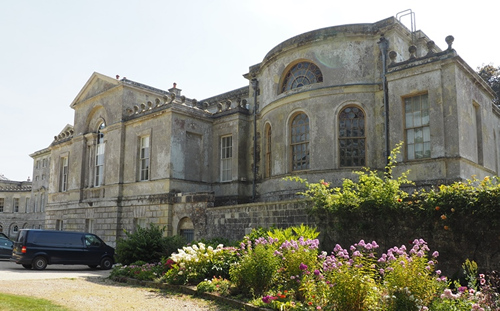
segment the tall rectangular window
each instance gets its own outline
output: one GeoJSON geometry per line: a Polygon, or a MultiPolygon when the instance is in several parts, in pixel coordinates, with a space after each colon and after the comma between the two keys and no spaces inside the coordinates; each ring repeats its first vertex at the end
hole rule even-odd
{"type": "Polygon", "coordinates": [[[59,190],[60,192],[64,192],[68,190],[68,157],[63,157],[61,158],[60,167],[60,181],[59,190]]]}
{"type": "Polygon", "coordinates": [[[89,233],[93,233],[93,228],[94,222],[93,224],[93,219],[86,219],[85,222],[85,229],[84,231],[89,233]]]}
{"type": "Polygon", "coordinates": [[[145,136],[140,138],[140,181],[149,180],[150,164],[150,138],[149,136],[145,136]]]}
{"type": "Polygon", "coordinates": [[[62,231],[63,229],[63,220],[58,219],[57,221],[56,219],[56,230],[62,231]]]}
{"type": "Polygon", "coordinates": [[[474,102],[473,104],[475,112],[476,130],[477,152],[478,164],[482,165],[484,164],[483,145],[483,141],[482,137],[483,135],[482,126],[481,109],[478,103],[474,102]]]}
{"type": "Polygon", "coordinates": [[[103,184],[104,172],[104,163],[105,147],[105,143],[104,143],[102,134],[99,131],[98,136],[99,134],[98,142],[96,147],[95,162],[94,186],[97,187],[101,186],[103,184]]]}
{"type": "Polygon", "coordinates": [[[147,224],[147,222],[145,218],[134,218],[133,222],[134,230],[135,231],[139,228],[146,228],[147,224]]]}
{"type": "Polygon", "coordinates": [[[25,205],[25,213],[28,213],[29,211],[29,198],[26,198],[25,205]]]}
{"type": "Polygon", "coordinates": [[[271,150],[272,142],[272,131],[271,127],[268,123],[266,126],[265,137],[266,137],[265,146],[265,177],[270,177],[272,171],[271,167],[272,155],[272,148],[271,150]]]}
{"type": "Polygon", "coordinates": [[[407,98],[404,99],[405,123],[405,133],[406,145],[407,159],[410,160],[425,158],[430,158],[431,152],[429,118],[429,113],[428,94],[424,94],[407,98]]]}
{"type": "Polygon", "coordinates": [[[221,181],[223,182],[232,180],[232,136],[223,136],[225,137],[221,137],[221,181]]]}
{"type": "Polygon", "coordinates": [[[366,151],[365,142],[365,113],[358,107],[349,106],[342,110],[339,115],[339,142],[340,166],[345,167],[365,166],[366,151]]]}
{"type": "Polygon", "coordinates": [[[0,198],[0,212],[4,212],[4,198],[0,198]]]}
{"type": "Polygon", "coordinates": [[[19,211],[19,205],[20,199],[18,198],[14,198],[13,201],[13,211],[14,213],[18,213],[19,211]]]}
{"type": "Polygon", "coordinates": [[[40,212],[44,212],[45,210],[45,194],[43,191],[40,195],[40,212]]]}
{"type": "Polygon", "coordinates": [[[291,140],[290,144],[292,161],[292,171],[302,170],[310,169],[310,157],[309,142],[310,138],[309,127],[309,119],[307,115],[303,113],[300,113],[294,117],[292,121],[290,130],[291,134],[291,140]]]}

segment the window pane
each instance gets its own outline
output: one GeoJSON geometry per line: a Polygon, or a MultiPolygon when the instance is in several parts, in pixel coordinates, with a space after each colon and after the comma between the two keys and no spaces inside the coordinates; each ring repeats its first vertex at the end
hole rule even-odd
{"type": "Polygon", "coordinates": [[[423,144],[424,148],[424,157],[429,158],[431,156],[430,151],[431,153],[430,146],[430,142],[427,142],[423,144]]]}
{"type": "Polygon", "coordinates": [[[415,155],[414,146],[415,145],[408,145],[408,159],[411,160],[415,159],[414,153],[415,155]]]}
{"type": "Polygon", "coordinates": [[[408,112],[405,114],[406,118],[405,123],[406,121],[406,125],[407,129],[409,127],[413,127],[413,113],[409,112],[408,112]]]}
{"type": "Polygon", "coordinates": [[[426,142],[430,142],[430,129],[427,125],[426,127],[423,127],[423,141],[426,142]]]}
{"type": "Polygon", "coordinates": [[[322,82],[323,80],[322,74],[320,69],[315,65],[311,63],[307,62],[301,62],[292,67],[286,74],[284,79],[282,83],[281,92],[283,92],[310,84],[322,82]]]}
{"type": "Polygon", "coordinates": [[[413,112],[413,126],[416,127],[420,126],[422,125],[421,112],[420,110],[413,112]]]}
{"type": "Polygon", "coordinates": [[[408,160],[430,157],[430,127],[428,126],[429,122],[429,110],[428,95],[426,94],[405,99],[406,143],[407,156],[408,160]]]}
{"type": "Polygon", "coordinates": [[[340,166],[357,166],[364,165],[365,161],[364,130],[364,114],[362,110],[356,107],[347,107],[342,110],[339,115],[339,144],[340,166]]]}

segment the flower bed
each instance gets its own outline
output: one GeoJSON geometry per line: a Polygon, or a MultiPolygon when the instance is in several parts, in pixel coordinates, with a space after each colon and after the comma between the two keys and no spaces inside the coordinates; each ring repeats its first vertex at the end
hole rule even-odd
{"type": "Polygon", "coordinates": [[[500,279],[497,273],[477,274],[477,265],[469,260],[463,266],[466,278],[462,282],[458,280],[450,281],[437,269],[439,252],[430,250],[424,240],[416,239],[409,244],[391,248],[380,255],[376,255],[379,247],[375,241],[367,242],[362,240],[346,249],[337,244],[331,253],[319,251],[318,239],[307,237],[287,237],[271,235],[253,239],[248,238],[242,241],[239,248],[219,246],[214,248],[201,243],[185,247],[160,264],[146,264],[114,267],[111,276],[145,279],[163,284],[189,285],[198,287],[197,293],[211,293],[250,303],[255,306],[281,310],[466,310],[500,310],[500,300],[498,296],[500,279]]]}

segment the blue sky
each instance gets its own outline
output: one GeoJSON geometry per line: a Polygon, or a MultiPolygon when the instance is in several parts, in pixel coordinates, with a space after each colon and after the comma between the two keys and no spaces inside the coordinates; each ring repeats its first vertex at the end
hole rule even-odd
{"type": "MultiPolygon", "coordinates": [[[[459,2],[455,1],[374,1],[330,1],[260,0],[250,1],[194,0],[190,1],[116,0],[59,1],[53,0],[30,0],[8,1],[0,1],[0,37],[2,41],[0,52],[0,173],[12,180],[25,180],[32,175],[32,160],[28,155],[49,146],[53,139],[66,125],[73,123],[73,111],[69,106],[94,71],[113,77],[117,75],[158,88],[167,90],[175,81],[186,97],[200,100],[247,85],[243,76],[252,65],[260,62],[269,50],[288,38],[315,29],[343,24],[372,23],[409,9],[414,12],[416,28],[422,30],[442,48],[447,47],[444,38],[451,33],[455,38],[454,49],[474,69],[488,62],[500,67],[498,24],[491,15],[497,16],[500,9],[500,1],[459,2]]],[[[402,22],[410,26],[410,16],[402,18],[402,22]]]]}

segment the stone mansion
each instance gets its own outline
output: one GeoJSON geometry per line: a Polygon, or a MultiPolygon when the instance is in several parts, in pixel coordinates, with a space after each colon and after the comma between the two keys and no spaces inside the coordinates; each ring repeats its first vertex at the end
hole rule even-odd
{"type": "Polygon", "coordinates": [[[277,45],[244,75],[249,85],[202,100],[191,99],[175,85],[167,91],[124,78],[93,73],[70,105],[74,112],[74,124],[63,125],[47,148],[30,154],[34,161],[32,182],[0,181],[0,229],[14,237],[17,230],[28,227],[94,232],[112,244],[128,230],[151,223],[164,226],[168,235],[184,235],[188,240],[220,236],[237,239],[257,226],[284,226],[312,222],[304,210],[306,204],[295,195],[302,185],[282,179],[295,174],[312,182],[324,179],[338,186],[344,178],[353,178],[352,171],[365,167],[384,169],[389,152],[401,141],[403,145],[396,172],[410,170],[409,178],[421,186],[448,183],[476,176],[499,175],[500,110],[493,104],[494,92],[458,54],[453,48],[453,37],[442,38],[443,50],[421,31],[406,28],[395,16],[374,23],[334,26],[300,34],[277,45]]]}

